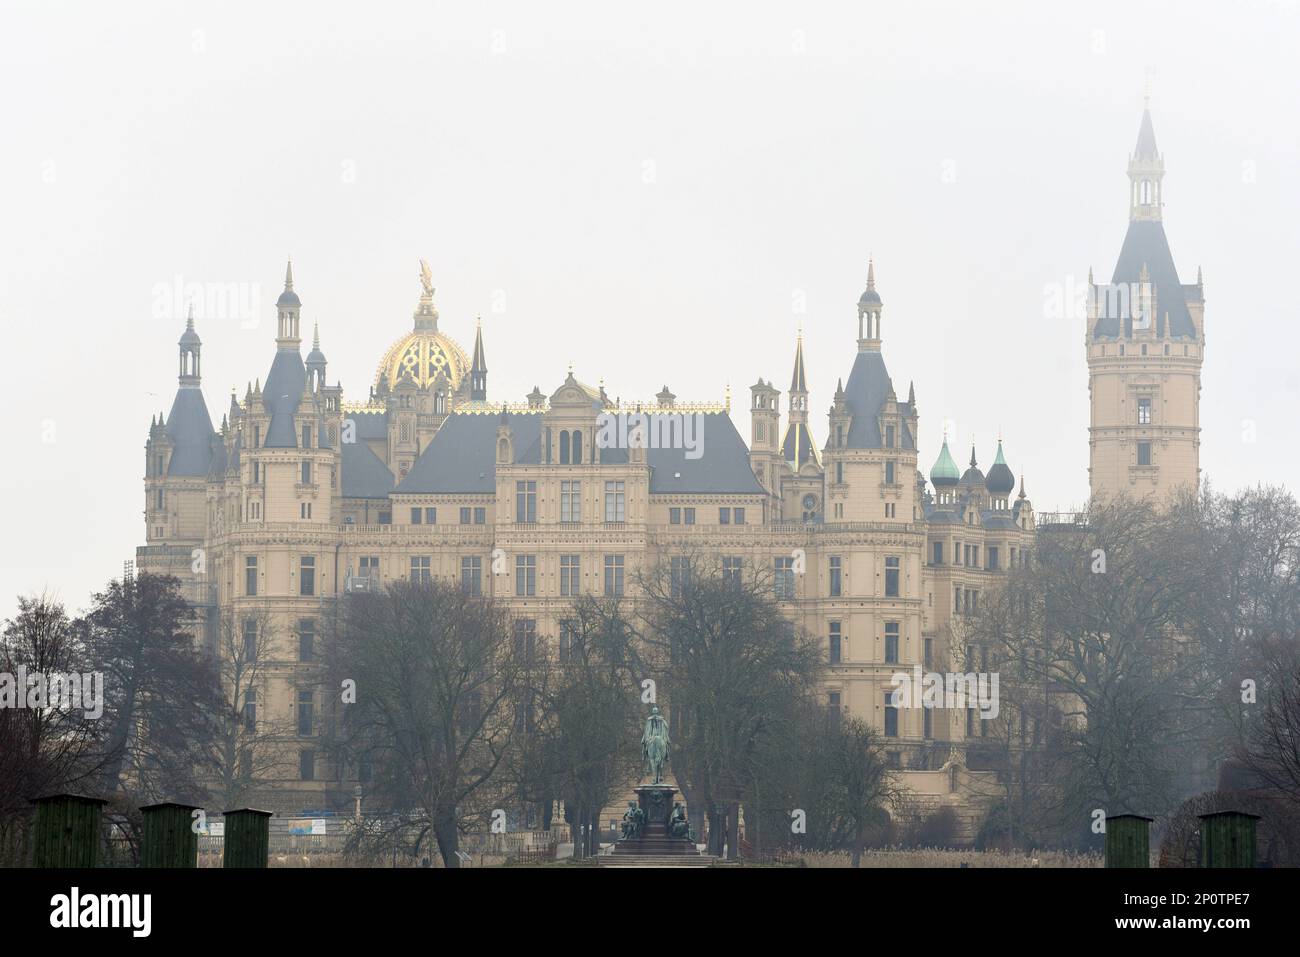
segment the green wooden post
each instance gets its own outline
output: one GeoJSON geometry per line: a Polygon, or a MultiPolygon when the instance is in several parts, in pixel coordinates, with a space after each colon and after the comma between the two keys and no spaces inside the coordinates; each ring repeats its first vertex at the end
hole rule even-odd
{"type": "Polygon", "coordinates": [[[269,856],[269,822],[273,812],[246,808],[224,812],[223,868],[267,868],[269,856]]]}
{"type": "Polygon", "coordinates": [[[151,868],[195,868],[197,864],[197,834],[193,828],[193,813],[198,807],[172,802],[165,802],[141,808],[143,823],[141,847],[141,866],[151,868]]]}
{"type": "Polygon", "coordinates": [[[92,868],[98,866],[102,839],[101,830],[103,799],[65,793],[44,796],[31,800],[37,807],[33,859],[33,865],[38,868],[92,868]]]}
{"type": "Polygon", "coordinates": [[[1149,828],[1152,818],[1134,814],[1122,814],[1106,817],[1105,864],[1106,868],[1149,868],[1149,828]]]}
{"type": "Polygon", "coordinates": [[[1261,819],[1259,815],[1228,810],[1199,815],[1201,832],[1200,866],[1204,868],[1254,868],[1256,863],[1256,822],[1261,819]]]}

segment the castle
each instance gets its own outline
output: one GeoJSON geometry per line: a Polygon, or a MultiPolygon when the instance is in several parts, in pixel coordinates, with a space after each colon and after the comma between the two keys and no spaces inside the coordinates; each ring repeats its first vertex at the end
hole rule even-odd
{"type": "MultiPolygon", "coordinates": [[[[243,708],[249,722],[282,722],[281,747],[294,756],[261,805],[289,809],[349,806],[357,769],[332,767],[316,752],[324,690],[318,686],[315,644],[321,623],[340,596],[402,578],[443,577],[508,604],[520,635],[565,642],[565,614],[575,594],[634,595],[637,570],[697,550],[771,571],[777,601],[799,627],[822,640],[827,654],[826,704],[870,721],[882,733],[902,783],[932,801],[957,805],[979,771],[967,769],[969,753],[989,726],[974,711],[895,707],[893,675],[914,670],[988,671],[973,647],[958,652],[952,636],[1008,570],[1030,561],[1036,534],[1035,512],[998,442],[986,474],[974,448],[963,471],[945,439],[928,476],[919,469],[920,406],[913,387],[900,399],[884,360],[885,310],[872,265],[856,307],[856,353],[836,385],[824,442],[815,437],[802,340],[797,343],[782,430],[779,389],[761,378],[751,387],[749,443],[732,423],[730,403],[683,404],[665,386],[652,403],[622,403],[569,374],[547,394],[537,388],[518,403],[489,400],[486,352],[480,327],[470,356],[441,330],[428,266],[410,330],[384,351],[366,402],[346,403],[340,384],[330,385],[318,335],[305,359],[301,356],[301,302],[289,265],[278,301],[275,350],[266,379],[234,397],[214,430],[200,387],[201,342],[191,317],[179,342],[179,387],[170,413],[152,422],[146,447],[146,540],[136,555],[140,570],[179,576],[200,622],[201,641],[215,651],[220,627],[270,628],[275,658],[243,708]],[[698,425],[699,446],[601,442],[602,424],[623,413],[641,418],[688,416],[698,425]]],[[[1093,286],[1086,339],[1091,395],[1091,486],[1093,495],[1168,493],[1198,480],[1199,372],[1203,348],[1202,285],[1180,285],[1161,222],[1162,165],[1147,112],[1129,166],[1130,224],[1110,287],[1093,286]],[[1131,288],[1133,297],[1111,296],[1111,287],[1131,288]]]]}

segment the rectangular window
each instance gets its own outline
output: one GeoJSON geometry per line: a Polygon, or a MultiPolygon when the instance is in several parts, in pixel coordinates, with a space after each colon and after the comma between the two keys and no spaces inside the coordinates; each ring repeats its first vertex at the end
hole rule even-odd
{"type": "Polygon", "coordinates": [[[560,555],[560,595],[567,597],[578,596],[580,592],[580,556],[575,554],[560,555]]]}
{"type": "Polygon", "coordinates": [[[378,556],[361,556],[359,560],[359,575],[363,578],[372,578],[377,579],[379,576],[379,561],[378,556]]]}
{"type": "Polygon", "coordinates": [[[418,507],[412,507],[410,510],[410,517],[411,524],[421,524],[422,520],[422,509],[418,507]]]}
{"type": "Polygon", "coordinates": [[[424,510],[424,522],[429,525],[436,524],[436,507],[426,507],[424,510]]]}
{"type": "Polygon", "coordinates": [[[1150,442],[1137,442],[1137,464],[1140,466],[1150,466],[1152,463],[1152,447],[1150,442]]]}
{"type": "Polygon", "coordinates": [[[885,622],[885,663],[896,664],[899,660],[899,646],[900,622],[885,622]]]}
{"type": "Polygon", "coordinates": [[[724,556],[722,560],[722,574],[724,582],[735,584],[739,584],[741,580],[742,570],[742,558],[739,556],[724,556]]]}
{"type": "Polygon", "coordinates": [[[671,557],[670,562],[670,593],[672,597],[681,597],[685,592],[689,584],[690,576],[690,568],[689,557],[671,557]]]}
{"type": "Polygon", "coordinates": [[[898,710],[893,697],[895,692],[887,691],[884,695],[884,736],[889,737],[897,737],[899,733],[898,710]]]}
{"type": "Polygon", "coordinates": [[[315,619],[300,619],[298,632],[299,636],[299,658],[301,662],[312,662],[315,658],[315,619]]]}
{"type": "Polygon", "coordinates": [[[1144,425],[1149,425],[1151,422],[1151,399],[1148,397],[1140,397],[1137,401],[1138,423],[1144,425]]]}
{"type": "Polygon", "coordinates": [[[513,629],[513,642],[514,652],[517,659],[530,663],[535,659],[536,649],[536,620],[531,618],[523,618],[514,620],[513,629]]]}
{"type": "Polygon", "coordinates": [[[605,555],[604,560],[604,596],[609,597],[621,597],[624,593],[624,555],[605,555]]]}
{"type": "Polygon", "coordinates": [[[840,715],[841,699],[840,692],[829,692],[827,696],[827,707],[833,721],[837,723],[840,715]]]}
{"type": "Polygon", "coordinates": [[[962,606],[962,588],[959,586],[955,586],[954,591],[954,613],[960,613],[962,606]]]}
{"type": "Polygon", "coordinates": [[[681,511],[680,507],[670,507],[669,512],[670,524],[681,524],[681,511]]]}
{"type": "Polygon", "coordinates": [[[887,460],[885,463],[885,484],[891,485],[895,484],[895,460],[887,460]]]}
{"type": "Polygon", "coordinates": [[[257,725],[257,692],[255,688],[249,688],[245,693],[243,712],[244,725],[247,730],[255,733],[257,725]]]}
{"type": "Polygon", "coordinates": [[[560,622],[560,633],[558,653],[559,663],[564,664],[578,660],[581,656],[581,641],[577,631],[572,621],[566,620],[560,622]]]}
{"type": "Polygon", "coordinates": [[[625,483],[621,481],[606,481],[605,486],[605,522],[625,522],[625,483]]]}
{"type": "Polygon", "coordinates": [[[474,523],[481,525],[486,524],[486,507],[475,507],[474,512],[474,523]]]}
{"type": "Polygon", "coordinates": [[[301,447],[306,449],[311,447],[311,429],[310,425],[302,425],[302,436],[301,447]]]}
{"type": "Polygon", "coordinates": [[[516,597],[531,597],[536,595],[536,555],[518,555],[516,559],[516,597]]]}
{"type": "Polygon", "coordinates": [[[561,510],[560,521],[566,523],[577,523],[581,521],[581,481],[561,481],[561,510]]]}
{"type": "Polygon", "coordinates": [[[254,461],[252,464],[252,484],[256,485],[261,484],[260,462],[254,461]]]}
{"type": "Polygon", "coordinates": [[[829,624],[829,664],[839,664],[841,660],[842,646],[841,621],[831,621],[829,624]]]}
{"type": "Polygon", "coordinates": [[[999,551],[998,547],[990,546],[986,549],[987,559],[987,568],[994,571],[999,570],[999,551]]]}
{"type": "Polygon", "coordinates": [[[692,507],[688,507],[684,509],[684,524],[689,525],[694,525],[696,522],[696,510],[692,507]]]}
{"type": "Polygon", "coordinates": [[[885,446],[888,448],[895,448],[895,426],[891,424],[886,426],[885,446]]]}
{"type": "Polygon", "coordinates": [[[315,592],[315,559],[311,556],[301,556],[300,561],[299,576],[300,596],[313,596],[315,592]]]}
{"type": "Polygon", "coordinates": [[[536,523],[536,481],[516,481],[516,523],[536,523]]]}
{"type": "Polygon", "coordinates": [[[885,562],[885,597],[900,597],[900,559],[896,557],[886,557],[885,562]]]}
{"type": "Polygon", "coordinates": [[[774,561],[774,596],[777,601],[793,600],[795,596],[794,561],[793,557],[777,557],[774,561]]]}
{"type": "Polygon", "coordinates": [[[471,516],[472,514],[470,507],[459,507],[459,524],[470,524],[472,520],[471,516]]]}
{"type": "Polygon", "coordinates": [[[842,559],[839,557],[831,557],[829,560],[829,590],[830,597],[840,597],[842,592],[842,559]]]}
{"type": "Polygon", "coordinates": [[[378,514],[378,524],[383,525],[388,525],[392,524],[392,514],[391,510],[380,510],[378,514]]]}
{"type": "Polygon", "coordinates": [[[843,469],[843,462],[836,462],[835,467],[835,473],[836,477],[835,480],[836,484],[843,484],[844,480],[843,469]]]}
{"type": "Polygon", "coordinates": [[[247,618],[243,620],[242,639],[242,662],[247,663],[254,663],[257,659],[257,639],[258,635],[257,618],[247,618]]]}
{"type": "Polygon", "coordinates": [[[245,560],[245,592],[247,596],[257,596],[258,574],[258,559],[254,556],[247,556],[245,560]]]}
{"type": "Polygon", "coordinates": [[[730,508],[724,507],[719,507],[719,525],[728,525],[730,522],[731,512],[730,508]]]}
{"type": "Polygon", "coordinates": [[[745,519],[745,508],[741,507],[733,508],[733,524],[740,525],[746,524],[745,519]]]}
{"type": "Polygon", "coordinates": [[[310,460],[303,460],[301,464],[301,484],[307,485],[311,483],[311,464],[310,460]]]}
{"type": "Polygon", "coordinates": [[[430,556],[413,556],[410,560],[410,581],[413,583],[427,583],[431,581],[431,560],[430,556]]]}
{"type": "Polygon", "coordinates": [[[943,543],[937,541],[932,543],[932,565],[943,565],[943,543]]]}
{"type": "Polygon", "coordinates": [[[300,779],[304,781],[311,781],[315,779],[315,753],[313,750],[305,749],[300,752],[300,779]]]}
{"type": "Polygon", "coordinates": [[[923,644],[923,665],[926,669],[930,669],[933,664],[932,655],[933,657],[933,639],[929,638],[925,638],[923,644]]]}
{"type": "Polygon", "coordinates": [[[313,734],[313,691],[299,691],[297,697],[297,732],[299,736],[309,736],[313,734]]]}
{"type": "Polygon", "coordinates": [[[480,597],[482,593],[481,575],[482,569],[482,558],[475,556],[461,557],[461,587],[464,594],[475,597],[480,597]]]}

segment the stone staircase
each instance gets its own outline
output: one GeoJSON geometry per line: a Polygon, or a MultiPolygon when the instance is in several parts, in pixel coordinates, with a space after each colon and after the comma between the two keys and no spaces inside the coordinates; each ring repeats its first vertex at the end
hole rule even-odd
{"type": "Polygon", "coordinates": [[[678,854],[657,855],[653,854],[632,854],[622,855],[607,853],[599,855],[597,862],[599,867],[636,868],[670,867],[674,868],[691,867],[710,867],[720,859],[714,856],[699,854],[690,855],[678,854]]]}

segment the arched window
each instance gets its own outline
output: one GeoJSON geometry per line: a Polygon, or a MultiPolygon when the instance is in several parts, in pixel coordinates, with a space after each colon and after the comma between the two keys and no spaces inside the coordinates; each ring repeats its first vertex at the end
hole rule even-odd
{"type": "Polygon", "coordinates": [[[582,432],[575,430],[572,434],[572,454],[573,464],[582,464],[582,432]]]}
{"type": "Polygon", "coordinates": [[[569,432],[563,429],[560,433],[560,464],[570,464],[570,449],[569,432]]]}

